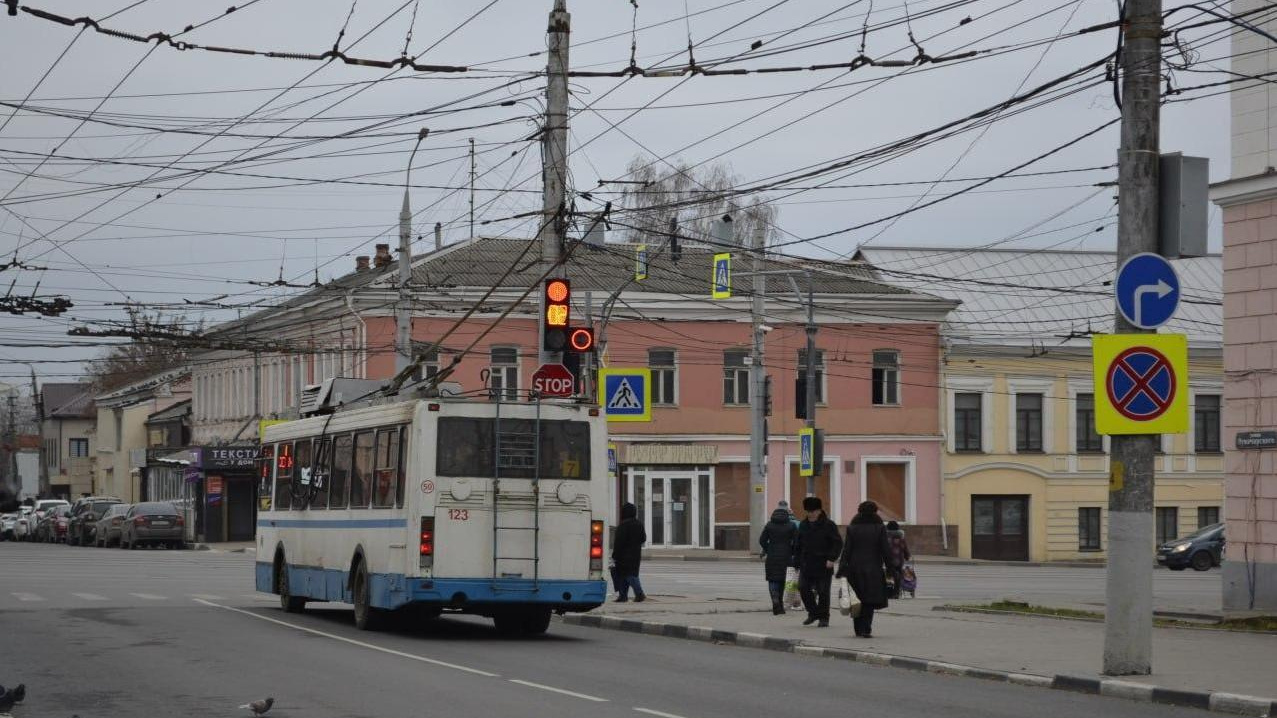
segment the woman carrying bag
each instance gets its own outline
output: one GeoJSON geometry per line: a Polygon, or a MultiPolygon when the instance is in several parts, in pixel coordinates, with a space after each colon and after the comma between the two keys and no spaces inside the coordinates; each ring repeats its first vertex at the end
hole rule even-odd
{"type": "Polygon", "coordinates": [[[891,553],[886,528],[879,514],[877,505],[872,500],[860,503],[857,513],[848,526],[843,550],[836,575],[848,580],[860,604],[859,614],[854,618],[854,632],[857,637],[871,638],[874,611],[888,607],[888,595],[885,571],[891,569],[891,553]]]}
{"type": "Polygon", "coordinates": [[[774,615],[786,614],[784,603],[785,584],[788,578],[787,574],[794,562],[794,548],[797,536],[797,527],[791,517],[787,501],[781,501],[762,531],[759,540],[765,559],[765,578],[768,584],[774,615]]]}

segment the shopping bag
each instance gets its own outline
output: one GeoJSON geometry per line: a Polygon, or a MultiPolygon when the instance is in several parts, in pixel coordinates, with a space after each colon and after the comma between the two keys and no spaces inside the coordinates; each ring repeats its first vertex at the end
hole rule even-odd
{"type": "Polygon", "coordinates": [[[786,573],[786,579],[784,583],[783,600],[783,605],[787,608],[797,608],[801,607],[801,598],[798,586],[798,569],[793,567],[788,567],[786,573]]]}
{"type": "Polygon", "coordinates": [[[837,597],[840,614],[854,618],[859,617],[861,610],[861,603],[847,579],[845,578],[839,580],[837,589],[839,593],[837,597]]]}

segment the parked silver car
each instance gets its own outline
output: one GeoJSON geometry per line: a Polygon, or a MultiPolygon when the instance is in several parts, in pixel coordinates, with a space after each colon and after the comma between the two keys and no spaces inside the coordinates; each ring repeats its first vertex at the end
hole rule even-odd
{"type": "Polygon", "coordinates": [[[14,530],[18,516],[18,513],[7,513],[5,514],[0,514],[0,540],[14,540],[14,530]]]}
{"type": "Polygon", "coordinates": [[[145,544],[162,545],[178,549],[185,548],[184,537],[185,521],[175,506],[170,502],[144,502],[132,506],[123,518],[119,544],[121,548],[137,548],[145,544]]]}
{"type": "Polygon", "coordinates": [[[133,504],[112,504],[97,522],[94,538],[97,547],[109,547],[119,543],[121,535],[122,525],[126,515],[133,504]]]}

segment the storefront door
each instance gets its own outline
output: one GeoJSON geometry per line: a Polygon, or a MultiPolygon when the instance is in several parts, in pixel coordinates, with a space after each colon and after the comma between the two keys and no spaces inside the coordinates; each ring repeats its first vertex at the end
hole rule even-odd
{"type": "Polygon", "coordinates": [[[1028,496],[1013,496],[991,495],[992,496],[972,496],[972,557],[977,559],[1023,561],[1029,560],[1028,528],[1028,496]]]}
{"type": "Polygon", "coordinates": [[[648,539],[648,547],[710,547],[710,477],[708,471],[670,471],[652,470],[648,472],[631,474],[632,494],[629,499],[639,508],[639,518],[643,520],[648,539]]]}

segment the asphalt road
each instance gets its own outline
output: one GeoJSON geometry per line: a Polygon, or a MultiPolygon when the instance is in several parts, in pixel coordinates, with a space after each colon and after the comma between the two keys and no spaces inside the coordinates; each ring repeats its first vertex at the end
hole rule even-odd
{"type": "Polygon", "coordinates": [[[895,716],[1010,716],[1100,713],[1109,716],[1188,717],[1202,713],[1119,700],[761,651],[553,624],[549,635],[532,639],[500,638],[486,620],[447,618],[379,633],[355,631],[348,607],[334,605],[291,616],[252,593],[251,556],[202,552],[126,551],[5,543],[0,548],[0,684],[27,683],[30,695],[15,717],[203,716],[246,715],[235,706],[270,694],[278,700],[270,715],[316,718],[399,718],[423,716],[673,716],[677,718],[737,718],[779,711],[834,715],[852,711],[895,716]]]}

